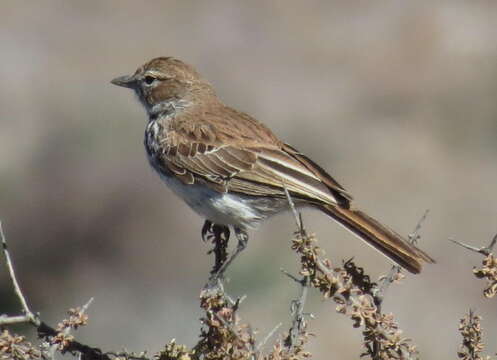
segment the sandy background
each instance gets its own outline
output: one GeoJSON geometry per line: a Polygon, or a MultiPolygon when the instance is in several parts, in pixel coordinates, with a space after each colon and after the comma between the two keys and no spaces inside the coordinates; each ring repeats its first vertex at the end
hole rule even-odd
{"type": "MultiPolygon", "coordinates": [[[[126,74],[154,56],[171,55],[193,64],[214,84],[223,101],[264,121],[282,138],[314,159],[345,185],[364,209],[406,235],[428,207],[432,211],[422,230],[422,246],[439,261],[419,276],[409,276],[403,284],[390,289],[384,308],[395,313],[402,329],[418,345],[423,359],[454,359],[460,339],[457,329],[459,319],[470,307],[482,314],[487,344],[497,337],[495,301],[481,299],[483,283],[473,278],[471,268],[480,263],[480,257],[449,244],[448,236],[477,245],[486,244],[496,231],[497,129],[497,2],[485,1],[348,2],[342,1],[147,1],[60,1],[2,1],[0,17],[0,212],[24,289],[33,307],[52,323],[64,316],[65,309],[85,303],[92,295],[96,299],[90,310],[90,325],[78,333],[79,340],[109,349],[156,350],[172,338],[191,345],[197,340],[199,312],[197,298],[211,262],[198,235],[203,221],[172,194],[148,167],[142,144],[146,116],[130,92],[108,84],[113,77],[126,74]]],[[[296,265],[288,244],[295,226],[289,214],[277,217],[252,234],[248,250],[231,269],[229,291],[234,296],[248,294],[241,314],[265,335],[276,323],[288,320],[288,306],[298,289],[279,273],[280,266],[294,272],[296,265]]],[[[353,329],[349,320],[334,312],[334,306],[314,294],[307,308],[318,317],[310,326],[318,335],[310,347],[318,359],[357,359],[360,353],[360,332],[353,329]]],[[[354,256],[375,278],[390,268],[385,259],[318,213],[305,212],[306,227],[316,232],[328,254],[337,261],[354,256]]],[[[3,269],[0,273],[0,313],[17,310],[3,269]]],[[[489,345],[489,354],[497,352],[496,342],[489,345]]]]}

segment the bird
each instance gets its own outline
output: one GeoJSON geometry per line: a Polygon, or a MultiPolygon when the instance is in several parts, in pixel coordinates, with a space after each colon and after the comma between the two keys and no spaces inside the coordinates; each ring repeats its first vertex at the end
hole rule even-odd
{"type": "Polygon", "coordinates": [[[233,229],[238,240],[236,249],[225,264],[218,269],[217,275],[221,276],[233,259],[246,248],[248,240],[248,229],[256,228],[270,217],[290,209],[287,193],[291,196],[296,208],[316,208],[324,213],[398,265],[415,274],[420,273],[423,263],[435,263],[428,254],[406,240],[396,232],[373,218],[356,206],[350,193],[321,167],[297,149],[282,141],[266,126],[254,118],[223,103],[217,95],[212,85],[190,65],[173,57],[159,57],[146,62],[132,74],[113,78],[111,84],[132,89],[148,115],[148,121],[145,129],[144,143],[149,163],[167,185],[196,212],[206,220],[201,234],[214,225],[225,230],[229,238],[229,227],[233,229]]]}

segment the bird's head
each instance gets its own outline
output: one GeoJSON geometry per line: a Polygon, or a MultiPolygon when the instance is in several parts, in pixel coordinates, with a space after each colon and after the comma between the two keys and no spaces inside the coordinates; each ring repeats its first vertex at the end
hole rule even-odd
{"type": "Polygon", "coordinates": [[[137,69],[133,75],[127,75],[115,78],[111,82],[112,84],[133,89],[141,102],[149,114],[155,116],[162,113],[175,112],[179,111],[215,97],[214,92],[211,85],[199,75],[193,67],[181,61],[171,57],[160,57],[151,60],[137,69]]]}

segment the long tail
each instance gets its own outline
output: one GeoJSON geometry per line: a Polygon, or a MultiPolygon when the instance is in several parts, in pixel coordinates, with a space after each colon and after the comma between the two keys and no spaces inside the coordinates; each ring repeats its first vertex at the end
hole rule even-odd
{"type": "Polygon", "coordinates": [[[319,208],[356,235],[396,263],[406,269],[410,272],[416,274],[420,272],[422,268],[422,262],[432,263],[436,262],[430,256],[405,240],[398,234],[360,210],[347,209],[342,207],[322,204],[319,208]]]}

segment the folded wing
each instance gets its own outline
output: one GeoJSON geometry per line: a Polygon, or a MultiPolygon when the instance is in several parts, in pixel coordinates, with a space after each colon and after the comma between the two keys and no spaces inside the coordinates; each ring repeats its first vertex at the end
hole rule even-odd
{"type": "Polygon", "coordinates": [[[203,142],[190,136],[175,136],[173,141],[165,147],[163,157],[164,166],[168,169],[185,183],[190,184],[200,181],[220,191],[238,192],[250,195],[261,196],[285,196],[284,187],[294,196],[313,202],[340,205],[347,203],[351,198],[341,186],[317,165],[294,149],[286,145],[282,146],[263,146],[251,143],[246,146],[231,144],[220,144],[215,141],[203,142]]]}

